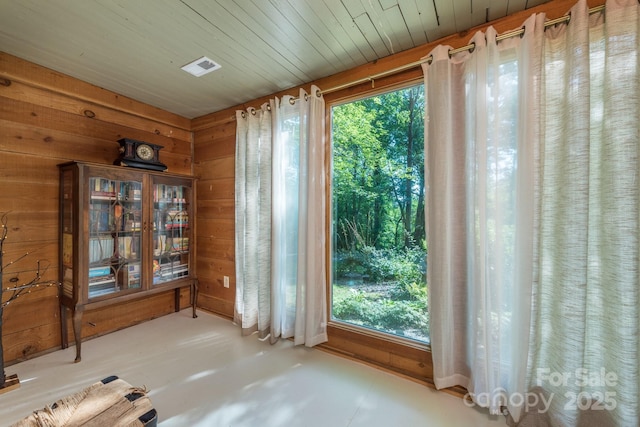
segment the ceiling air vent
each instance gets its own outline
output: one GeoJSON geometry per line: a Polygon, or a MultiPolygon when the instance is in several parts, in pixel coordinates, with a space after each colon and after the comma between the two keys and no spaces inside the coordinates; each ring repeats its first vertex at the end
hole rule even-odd
{"type": "Polygon", "coordinates": [[[203,75],[221,68],[221,65],[204,56],[182,67],[181,69],[197,77],[199,77],[203,75]]]}

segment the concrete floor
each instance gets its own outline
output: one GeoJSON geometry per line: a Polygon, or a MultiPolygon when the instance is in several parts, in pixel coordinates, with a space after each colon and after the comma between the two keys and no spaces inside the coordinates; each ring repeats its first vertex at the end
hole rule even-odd
{"type": "Polygon", "coordinates": [[[133,385],[146,387],[162,427],[185,426],[275,426],[368,426],[469,426],[478,427],[505,426],[504,417],[489,417],[485,411],[465,406],[461,399],[379,370],[319,350],[293,346],[291,342],[280,342],[273,346],[254,337],[241,337],[239,328],[225,319],[200,311],[198,319],[191,319],[190,310],[183,311],[84,342],[81,363],[74,364],[75,347],[61,350],[8,367],[5,373],[18,375],[21,384],[18,389],[0,395],[0,426],[7,426],[66,395],[71,394],[108,376],[116,375],[133,385]]]}

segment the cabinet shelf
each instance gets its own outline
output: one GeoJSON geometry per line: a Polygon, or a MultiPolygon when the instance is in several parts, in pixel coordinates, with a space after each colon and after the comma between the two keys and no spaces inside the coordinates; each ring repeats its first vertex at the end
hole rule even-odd
{"type": "Polygon", "coordinates": [[[68,347],[67,312],[71,310],[76,347],[76,362],[81,360],[82,315],[85,310],[123,303],[132,299],[148,297],[159,292],[174,290],[175,310],[179,310],[180,288],[189,286],[193,316],[196,317],[197,280],[195,270],[194,237],[188,221],[193,215],[191,207],[195,201],[193,178],[169,173],[76,162],[60,164],[60,244],[61,258],[59,272],[62,284],[60,294],[62,330],[62,348],[68,347]]]}

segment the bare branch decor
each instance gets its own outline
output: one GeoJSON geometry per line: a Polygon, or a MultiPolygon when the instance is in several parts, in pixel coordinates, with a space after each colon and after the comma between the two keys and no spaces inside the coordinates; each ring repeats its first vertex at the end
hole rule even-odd
{"type": "MultiPolygon", "coordinates": [[[[15,301],[20,297],[24,295],[29,294],[35,290],[58,285],[56,281],[42,280],[50,265],[48,261],[36,260],[36,269],[32,277],[27,281],[22,284],[17,276],[10,278],[8,287],[2,289],[0,303],[0,394],[18,387],[19,381],[16,375],[7,376],[4,367],[4,353],[2,335],[3,316],[4,308],[15,301]],[[3,295],[8,293],[8,298],[3,295]]],[[[28,257],[33,252],[27,252],[19,257],[15,260],[9,262],[5,265],[3,260],[4,256],[4,244],[8,236],[7,217],[7,213],[2,213],[0,217],[0,287],[4,284],[4,271],[10,266],[28,257]]]]}

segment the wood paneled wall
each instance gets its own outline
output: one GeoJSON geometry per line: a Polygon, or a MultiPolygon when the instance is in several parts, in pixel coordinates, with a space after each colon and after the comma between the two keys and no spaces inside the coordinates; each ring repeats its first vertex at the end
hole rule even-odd
{"type": "MultiPolygon", "coordinates": [[[[118,138],[127,137],[163,145],[161,159],[173,173],[192,174],[192,137],[190,120],[135,101],[4,53],[0,52],[0,212],[8,212],[8,238],[5,243],[4,265],[26,253],[30,254],[4,270],[2,287],[6,289],[15,277],[20,284],[32,278],[37,260],[50,263],[44,279],[57,281],[58,272],[58,164],[72,160],[111,164],[118,156],[118,138]]],[[[20,297],[5,308],[3,331],[4,359],[9,363],[60,347],[60,324],[57,288],[42,288],[20,297]]],[[[87,311],[83,319],[85,337],[100,335],[156,317],[173,312],[173,291],[107,309],[87,311]]],[[[184,290],[181,304],[188,305],[188,290],[184,290]]]]}
{"type": "MultiPolygon", "coordinates": [[[[297,95],[299,88],[287,90],[193,120],[195,172],[200,179],[198,189],[198,272],[200,280],[199,306],[232,318],[235,293],[234,232],[234,166],[235,144],[235,111],[253,107],[258,108],[270,98],[287,94],[297,95]],[[224,275],[230,276],[232,286],[228,289],[223,287],[224,275]]],[[[433,376],[431,352],[334,326],[329,326],[329,342],[321,347],[405,375],[416,380],[431,384],[433,376]]],[[[450,45],[454,48],[466,45],[474,32],[487,27],[481,26],[469,31],[427,44],[336,75],[313,82],[323,90],[336,87],[409,64],[423,58],[438,44],[450,45]]],[[[417,68],[338,91],[326,94],[327,118],[331,104],[346,99],[362,96],[409,82],[422,80],[422,70],[417,68]]],[[[575,4],[575,0],[555,0],[545,4],[491,23],[501,33],[520,28],[525,19],[533,13],[546,12],[548,20],[562,16],[575,4]]],[[[590,8],[602,4],[602,0],[589,1],[590,8]]],[[[310,84],[304,87],[308,91],[310,84]]]]}
{"type": "Polygon", "coordinates": [[[197,269],[199,281],[198,306],[229,318],[233,317],[235,290],[235,230],[234,226],[235,202],[235,120],[222,120],[212,126],[200,128],[194,132],[194,169],[197,180],[197,269]],[[224,288],[224,276],[230,277],[230,288],[224,288]]]}

